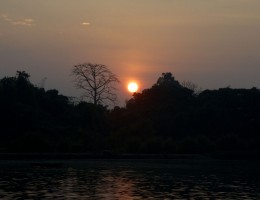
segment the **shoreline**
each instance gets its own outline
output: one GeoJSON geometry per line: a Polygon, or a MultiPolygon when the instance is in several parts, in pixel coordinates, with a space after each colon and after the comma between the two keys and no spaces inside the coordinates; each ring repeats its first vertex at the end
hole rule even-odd
{"type": "Polygon", "coordinates": [[[105,153],[0,153],[0,160],[23,160],[40,159],[38,160],[45,159],[53,159],[57,160],[68,159],[68,160],[73,159],[203,159],[207,158],[203,156],[198,154],[119,154],[109,153],[103,152],[105,153]]]}
{"type": "Polygon", "coordinates": [[[259,152],[247,153],[249,152],[219,152],[211,153],[206,155],[202,154],[119,154],[108,152],[102,153],[0,153],[0,160],[34,160],[32,159],[43,160],[47,159],[50,160],[62,160],[66,159],[70,160],[75,159],[83,160],[94,159],[163,159],[183,159],[210,160],[253,160],[260,161],[260,156],[259,152]]]}

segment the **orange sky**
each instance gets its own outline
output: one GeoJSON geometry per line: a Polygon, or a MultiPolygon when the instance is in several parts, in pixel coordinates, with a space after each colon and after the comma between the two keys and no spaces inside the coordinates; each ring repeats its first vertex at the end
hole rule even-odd
{"type": "Polygon", "coordinates": [[[42,1],[28,0],[1,0],[0,5],[0,77],[14,75],[16,70],[25,70],[30,73],[35,84],[39,84],[43,78],[47,76],[46,89],[55,88],[65,95],[78,96],[81,92],[74,89],[71,74],[72,65],[90,61],[107,65],[116,73],[121,81],[120,92],[121,103],[132,96],[126,91],[126,83],[133,79],[139,81],[141,89],[147,88],[154,84],[161,73],[170,71],[178,81],[188,80],[196,83],[203,88],[216,88],[229,86],[234,87],[260,87],[260,81],[259,77],[260,71],[260,0],[254,0],[153,0],[79,0],[75,1],[67,0],[46,0],[42,1]]]}

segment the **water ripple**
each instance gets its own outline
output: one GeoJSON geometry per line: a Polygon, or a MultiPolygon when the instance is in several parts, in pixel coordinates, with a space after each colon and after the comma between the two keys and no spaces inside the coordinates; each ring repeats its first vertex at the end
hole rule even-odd
{"type": "Polygon", "coordinates": [[[112,200],[135,200],[146,199],[150,200],[157,199],[165,199],[163,200],[175,199],[260,199],[260,194],[259,163],[237,165],[234,169],[234,163],[216,163],[194,162],[172,161],[164,162],[154,161],[64,161],[65,166],[57,169],[49,168],[31,168],[28,162],[0,162],[0,199],[48,199],[55,199],[59,200],[67,199],[84,200],[82,199],[101,200],[105,199],[112,200]]]}

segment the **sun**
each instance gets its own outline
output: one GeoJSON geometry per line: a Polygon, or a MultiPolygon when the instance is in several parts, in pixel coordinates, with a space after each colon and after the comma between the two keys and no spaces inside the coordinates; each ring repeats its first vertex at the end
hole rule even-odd
{"type": "Polygon", "coordinates": [[[132,93],[136,92],[138,89],[138,84],[134,82],[130,82],[128,85],[128,91],[132,93]]]}

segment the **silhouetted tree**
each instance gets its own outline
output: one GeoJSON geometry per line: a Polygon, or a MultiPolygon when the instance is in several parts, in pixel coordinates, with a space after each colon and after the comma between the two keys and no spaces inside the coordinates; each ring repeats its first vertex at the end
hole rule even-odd
{"type": "Polygon", "coordinates": [[[202,90],[202,89],[198,87],[198,85],[190,81],[182,81],[181,84],[182,86],[189,89],[193,91],[195,95],[198,95],[202,90]]]}
{"type": "MultiPolygon", "coordinates": [[[[61,95],[57,89],[47,90],[35,86],[29,79],[30,75],[23,71],[18,71],[15,77],[5,77],[0,80],[0,152],[102,152],[107,149],[118,152],[135,153],[208,153],[215,152],[214,155],[220,155],[227,151],[233,152],[253,152],[253,155],[259,155],[260,147],[260,90],[256,88],[248,89],[241,89],[221,88],[217,90],[206,90],[194,96],[194,85],[188,82],[180,84],[169,72],[163,74],[152,87],[144,90],[140,93],[134,93],[132,97],[123,108],[117,107],[111,110],[101,104],[100,98],[96,98],[96,104],[88,102],[71,103],[68,97],[61,95]]],[[[84,66],[81,73],[89,72],[93,80],[82,78],[83,83],[89,82],[97,86],[104,80],[106,76],[100,79],[92,75],[98,75],[98,65],[93,65],[94,71],[84,71],[84,66]]],[[[118,82],[116,77],[112,75],[114,82],[118,82]]]]}
{"type": "Polygon", "coordinates": [[[95,106],[98,104],[104,104],[109,102],[114,104],[116,102],[117,98],[116,91],[115,93],[116,88],[115,85],[120,82],[119,81],[115,74],[110,71],[107,66],[101,64],[86,63],[82,64],[76,65],[73,68],[72,73],[75,77],[75,79],[76,87],[84,90],[84,97],[85,97],[92,102],[95,106]]]}
{"type": "Polygon", "coordinates": [[[155,86],[159,86],[168,87],[180,88],[181,86],[179,82],[175,80],[175,78],[173,77],[171,72],[165,72],[167,73],[162,73],[162,76],[158,78],[157,83],[156,82],[155,86]]]}
{"type": "Polygon", "coordinates": [[[18,79],[23,80],[29,82],[29,78],[30,76],[27,72],[23,71],[17,71],[17,79],[20,80],[18,79]]]}

